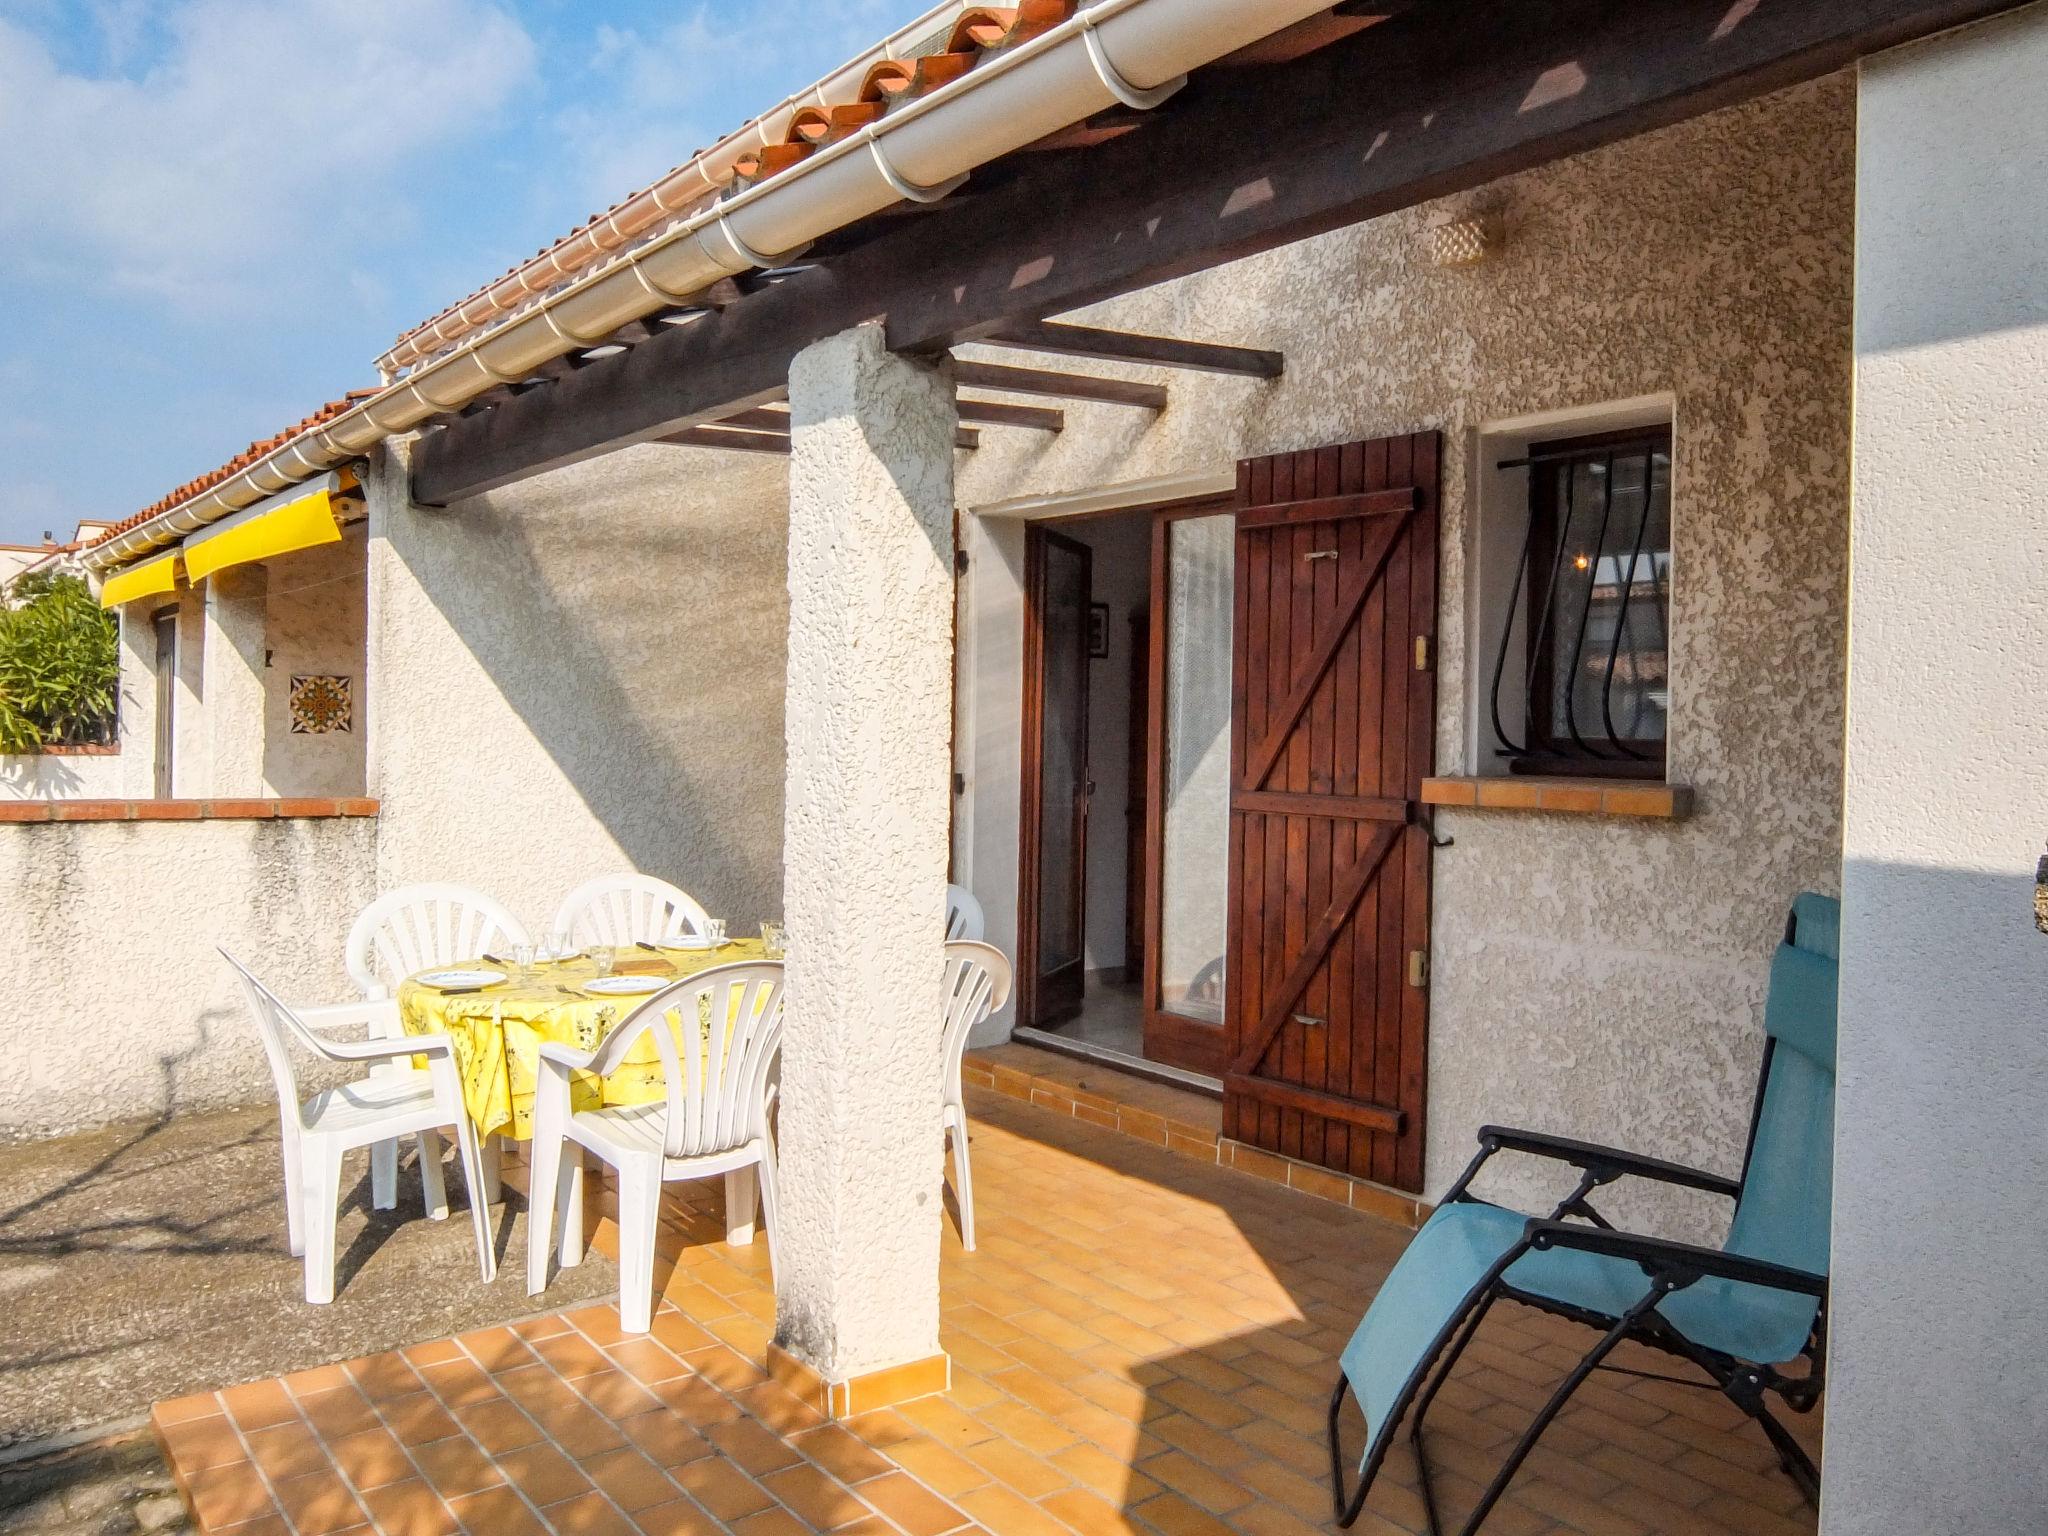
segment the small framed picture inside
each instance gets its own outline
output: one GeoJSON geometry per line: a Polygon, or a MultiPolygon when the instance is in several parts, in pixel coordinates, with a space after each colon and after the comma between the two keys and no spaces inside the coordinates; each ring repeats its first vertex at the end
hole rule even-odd
{"type": "Polygon", "coordinates": [[[1088,636],[1088,653],[1091,659],[1106,659],[1109,655],[1109,605],[1102,603],[1091,603],[1089,611],[1088,636]]]}

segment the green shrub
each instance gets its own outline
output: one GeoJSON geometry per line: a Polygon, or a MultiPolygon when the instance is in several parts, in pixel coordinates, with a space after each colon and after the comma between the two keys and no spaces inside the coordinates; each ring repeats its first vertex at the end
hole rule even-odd
{"type": "Polygon", "coordinates": [[[0,752],[33,752],[44,745],[105,739],[115,717],[118,666],[117,626],[99,606],[84,580],[75,575],[36,575],[17,580],[11,593],[11,605],[0,608],[0,752]]]}

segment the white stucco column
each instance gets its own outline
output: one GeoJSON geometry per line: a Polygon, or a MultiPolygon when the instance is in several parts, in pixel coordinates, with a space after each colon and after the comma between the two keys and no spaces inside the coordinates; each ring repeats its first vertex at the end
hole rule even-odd
{"type": "Polygon", "coordinates": [[[2048,8],[2041,7],[1869,61],[1862,71],[1858,152],[1855,443],[1831,1352],[1822,1517],[1823,1536],[1889,1536],[1913,1530],[1972,1536],[2040,1529],[2048,1486],[2048,937],[2034,928],[2034,869],[2048,833],[2048,243],[2048,8]]]}
{"type": "Polygon", "coordinates": [[[779,1351],[834,1386],[910,1365],[894,1380],[944,1381],[938,1341],[938,1260],[942,1212],[939,1026],[950,776],[955,399],[945,371],[888,353],[879,326],[862,326],[810,346],[792,362],[784,917],[792,932],[780,1118],[782,1214],[777,1273],[779,1351]]]}
{"type": "Polygon", "coordinates": [[[201,694],[208,763],[205,792],[210,797],[260,798],[267,794],[264,776],[265,720],[265,654],[267,639],[267,572],[257,564],[219,571],[207,579],[204,600],[203,680],[201,694]]]}

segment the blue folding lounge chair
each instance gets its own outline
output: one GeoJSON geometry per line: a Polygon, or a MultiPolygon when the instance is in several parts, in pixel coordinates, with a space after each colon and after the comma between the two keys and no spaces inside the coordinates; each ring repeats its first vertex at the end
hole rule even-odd
{"type": "Polygon", "coordinates": [[[1344,1351],[1328,1418],[1335,1513],[1340,1527],[1353,1525],[1404,1417],[1409,1421],[1430,1529],[1441,1531],[1421,1430],[1431,1401],[1494,1303],[1504,1298],[1588,1325],[1602,1335],[1543,1405],[1486,1488],[1462,1529],[1467,1536],[1478,1530],[1534,1445],[1573,1393],[1621,1341],[1635,1340],[1690,1361],[1710,1378],[1681,1384],[1717,1388],[1760,1425],[1803,1494],[1817,1501],[1818,1477],[1811,1459],[1764,1405],[1769,1393],[1800,1413],[1815,1406],[1823,1388],[1835,1061],[1838,904],[1809,892],[1797,898],[1772,964],[1765,1018],[1766,1045],[1742,1177],[1738,1180],[1561,1137],[1489,1126],[1479,1132],[1480,1150],[1392,1270],[1344,1351]],[[1719,1251],[1616,1230],[1588,1202],[1591,1191],[1629,1175],[1709,1192],[1737,1202],[1727,1242],[1719,1251]],[[1553,1159],[1581,1171],[1576,1188],[1543,1220],[1471,1197],[1467,1187],[1490,1157],[1504,1150],[1553,1159]],[[1346,1393],[1355,1393],[1367,1425],[1358,1487],[1347,1495],[1339,1416],[1346,1393]],[[1806,1369],[1788,1376],[1777,1367],[1804,1359],[1806,1369]]]}

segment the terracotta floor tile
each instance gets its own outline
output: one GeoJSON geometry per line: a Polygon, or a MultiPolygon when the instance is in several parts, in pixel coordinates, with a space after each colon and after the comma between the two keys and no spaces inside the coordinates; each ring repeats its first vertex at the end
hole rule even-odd
{"type": "Polygon", "coordinates": [[[338,1475],[330,1470],[292,1479],[274,1485],[275,1498],[300,1536],[327,1536],[366,1523],[366,1514],[354,1495],[338,1475]]]}
{"type": "Polygon", "coordinates": [[[998,1483],[1034,1501],[1069,1485],[1066,1475],[1051,1463],[1008,1441],[993,1439],[963,1448],[963,1454],[989,1472],[998,1483]]]}
{"type": "Polygon", "coordinates": [[[457,1341],[471,1359],[488,1372],[495,1373],[533,1365],[537,1358],[521,1336],[511,1327],[478,1330],[459,1336],[457,1341]]]}
{"type": "Polygon", "coordinates": [[[811,1528],[786,1509],[776,1506],[732,1522],[732,1529],[739,1536],[811,1536],[811,1528]]]}
{"type": "Polygon", "coordinates": [[[237,1426],[245,1432],[299,1420],[300,1415],[296,1403],[279,1381],[260,1381],[231,1388],[221,1394],[225,1410],[237,1426]]]}
{"type": "Polygon", "coordinates": [[[638,1530],[645,1536],[724,1536],[724,1527],[692,1502],[683,1498],[632,1513],[631,1517],[638,1530]]]}
{"type": "Polygon", "coordinates": [[[325,1439],[329,1441],[380,1426],[380,1421],[373,1406],[354,1385],[345,1385],[331,1390],[306,1394],[300,1400],[301,1411],[325,1439]]]}
{"type": "Polygon", "coordinates": [[[1043,1508],[1084,1536],[1143,1536],[1143,1529],[1127,1516],[1121,1507],[1110,1503],[1093,1493],[1080,1489],[1070,1489],[1043,1500],[1043,1508]]]}
{"type": "Polygon", "coordinates": [[[716,1453],[711,1444],[673,1412],[662,1410],[622,1420],[618,1427],[628,1440],[643,1453],[664,1467],[673,1467],[716,1453]]]}
{"type": "Polygon", "coordinates": [[[722,1457],[707,1457],[672,1470],[671,1475],[712,1515],[728,1523],[758,1511],[768,1509],[774,1502],[770,1495],[736,1466],[722,1457]]]}
{"type": "MultiPolygon", "coordinates": [[[[624,1339],[609,1348],[607,1352],[615,1362],[642,1384],[651,1384],[684,1374],[687,1368],[677,1354],[665,1346],[655,1336],[637,1336],[624,1339]]],[[[703,1347],[701,1343],[691,1347],[703,1347]]]]}
{"type": "Polygon", "coordinates": [[[871,1510],[839,1481],[819,1467],[809,1462],[800,1463],[766,1474],[760,1480],[771,1494],[808,1524],[820,1530],[833,1530],[871,1515],[871,1510]]]}
{"type": "Polygon", "coordinates": [[[662,1401],[622,1370],[608,1369],[575,1378],[573,1386],[590,1404],[609,1419],[616,1421],[659,1409],[662,1401]]]}
{"type": "Polygon", "coordinates": [[[547,1528],[526,1502],[511,1487],[503,1485],[449,1501],[449,1505],[471,1536],[547,1536],[547,1528]]]}
{"type": "Polygon", "coordinates": [[[189,1477],[187,1483],[191,1506],[206,1530],[223,1529],[273,1512],[276,1508],[268,1491],[250,1463],[245,1462],[202,1471],[189,1477]]]}
{"type": "Polygon", "coordinates": [[[159,1424],[172,1424],[224,1414],[217,1393],[207,1391],[158,1402],[153,1409],[153,1416],[159,1424]]]}
{"type": "Polygon", "coordinates": [[[578,1403],[567,1407],[543,1410],[536,1416],[545,1432],[568,1453],[579,1458],[618,1449],[626,1443],[625,1438],[614,1425],[590,1407],[578,1403]]]}
{"type": "Polygon", "coordinates": [[[744,1411],[710,1382],[693,1373],[654,1384],[655,1395],[672,1411],[698,1430],[741,1417],[744,1411]]]}
{"type": "Polygon", "coordinates": [[[581,1460],[579,1464],[582,1471],[592,1482],[628,1512],[670,1501],[677,1497],[678,1490],[663,1470],[636,1449],[629,1447],[581,1460]]]}
{"type": "Polygon", "coordinates": [[[385,1422],[405,1445],[414,1446],[457,1435],[460,1427],[435,1397],[423,1391],[382,1401],[377,1406],[385,1422]]]}
{"type": "Polygon", "coordinates": [[[963,1496],[961,1505],[978,1523],[996,1536],[1067,1536],[1067,1528],[1060,1520],[1008,1488],[993,1484],[963,1496]]]}
{"type": "Polygon", "coordinates": [[[1168,1536],[1230,1536],[1231,1527],[1214,1515],[1169,1489],[1137,1505],[1133,1512],[1168,1536]]]}
{"type": "Polygon", "coordinates": [[[375,1488],[416,1476],[416,1469],[397,1440],[387,1430],[376,1428],[326,1441],[327,1450],[346,1477],[360,1490],[375,1488]]]}
{"type": "Polygon", "coordinates": [[[492,1399],[478,1405],[456,1409],[455,1416],[462,1426],[489,1453],[494,1455],[541,1441],[542,1432],[516,1402],[495,1394],[492,1399]]]}
{"type": "Polygon", "coordinates": [[[508,1482],[535,1505],[544,1507],[587,1491],[590,1486],[588,1478],[563,1452],[550,1445],[535,1445],[507,1452],[496,1458],[497,1468],[508,1482]]]}
{"type": "Polygon", "coordinates": [[[245,1437],[251,1457],[274,1484],[296,1477],[328,1470],[330,1465],[326,1454],[312,1430],[301,1421],[248,1432],[245,1437]]]}
{"type": "Polygon", "coordinates": [[[790,1465],[799,1459],[798,1453],[782,1438],[751,1418],[740,1419],[711,1426],[705,1432],[706,1438],[746,1472],[756,1475],[790,1465]]]}
{"type": "Polygon", "coordinates": [[[536,1353],[561,1376],[571,1379],[607,1369],[610,1363],[599,1349],[580,1333],[567,1333],[533,1342],[533,1347],[536,1353]]]}
{"type": "Polygon", "coordinates": [[[910,1536],[937,1536],[967,1523],[967,1515],[911,1477],[898,1472],[860,1484],[860,1495],[910,1536]]]}
{"type": "Polygon", "coordinates": [[[422,1384],[410,1366],[395,1351],[350,1362],[345,1369],[366,1396],[378,1400],[399,1397],[422,1390],[422,1384]]]}
{"type": "Polygon", "coordinates": [[[217,1414],[208,1417],[188,1419],[163,1426],[162,1434],[176,1463],[189,1474],[248,1460],[248,1454],[232,1423],[226,1416],[217,1414]]]}
{"type": "Polygon", "coordinates": [[[846,1483],[854,1484],[892,1472],[895,1466],[889,1459],[871,1448],[841,1424],[828,1424],[796,1434],[791,1441],[801,1453],[846,1483]]]}
{"type": "Polygon", "coordinates": [[[423,1481],[412,1479],[362,1491],[360,1498],[384,1536],[447,1536],[462,1529],[452,1508],[423,1481]]]}
{"type": "Polygon", "coordinates": [[[541,1513],[551,1529],[560,1536],[638,1536],[633,1523],[600,1493],[593,1491],[570,1500],[547,1507],[541,1513]]]}

